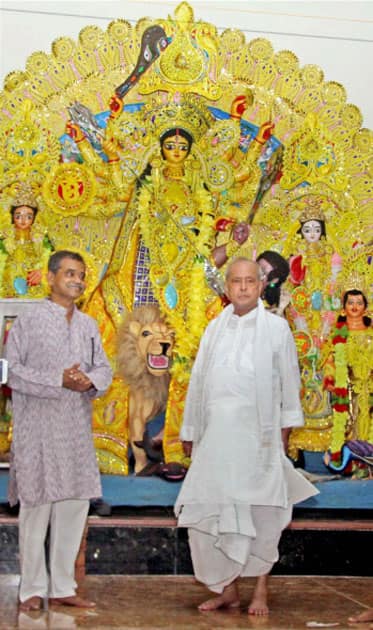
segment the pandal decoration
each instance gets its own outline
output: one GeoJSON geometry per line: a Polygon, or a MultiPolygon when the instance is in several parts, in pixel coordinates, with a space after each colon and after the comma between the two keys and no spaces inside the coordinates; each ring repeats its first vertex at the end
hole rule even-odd
{"type": "MultiPolygon", "coordinates": [[[[2,114],[0,125],[0,203],[7,218],[15,184],[28,181],[38,193],[39,217],[55,249],[65,248],[79,250],[93,262],[95,279],[84,308],[98,320],[106,350],[115,368],[115,333],[124,313],[139,304],[156,301],[176,333],[176,350],[166,419],[164,451],[168,462],[183,459],[178,436],[189,373],[202,331],[222,307],[210,285],[220,286],[211,255],[214,246],[226,242],[228,255],[247,254],[253,257],[265,249],[274,249],[285,255],[301,255],[309,268],[306,284],[293,295],[297,305],[306,304],[328,285],[330,311],[334,318],[337,272],[332,261],[335,252],[344,264],[358,248],[371,241],[372,131],[361,127],[363,118],[357,107],[346,102],[345,87],[333,81],[325,82],[322,70],[313,64],[302,67],[292,51],[274,51],[271,43],[262,37],[246,42],[242,31],[231,29],[218,33],[214,25],[195,20],[192,7],[183,1],[168,20],[141,19],[134,27],[124,19],[112,21],[105,32],[95,25],[82,28],[77,42],[65,36],[53,41],[51,53],[35,52],[28,58],[25,70],[12,72],[6,77],[0,99],[2,114]],[[158,139],[164,130],[179,127],[190,132],[194,142],[178,177],[168,178],[158,139]],[[300,216],[316,201],[326,218],[327,239],[311,251],[297,234],[300,216]],[[230,237],[233,224],[248,220],[253,223],[250,238],[241,250],[230,237]],[[320,263],[327,257],[330,268],[320,263]]],[[[128,393],[117,378],[106,397],[95,403],[94,426],[99,461],[105,471],[127,474],[128,416],[128,393]]],[[[295,328],[300,355],[305,354],[311,374],[319,364],[318,353],[329,336],[332,320],[320,331],[323,308],[304,313],[306,326],[295,328]]],[[[302,447],[323,448],[327,445],[318,428],[302,447]]],[[[369,269],[368,253],[360,264],[369,269]]]]}

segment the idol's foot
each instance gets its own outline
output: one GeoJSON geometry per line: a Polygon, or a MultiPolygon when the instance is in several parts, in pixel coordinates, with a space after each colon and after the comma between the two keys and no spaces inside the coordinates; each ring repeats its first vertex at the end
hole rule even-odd
{"type": "Polygon", "coordinates": [[[348,621],[354,623],[365,623],[373,621],[373,608],[370,608],[365,610],[359,614],[348,618],[348,621]]]}
{"type": "Polygon", "coordinates": [[[264,575],[258,577],[256,586],[253,595],[252,600],[248,608],[248,614],[258,616],[264,616],[269,614],[269,610],[267,602],[268,594],[268,588],[267,584],[268,580],[268,576],[264,575]]]}
{"type": "Polygon", "coordinates": [[[49,603],[53,605],[57,605],[61,606],[62,605],[75,607],[80,608],[93,608],[97,605],[95,603],[84,599],[76,595],[72,596],[57,598],[50,598],[49,603]]]}
{"type": "Polygon", "coordinates": [[[240,602],[239,597],[237,586],[235,582],[224,588],[222,594],[216,597],[210,599],[204,602],[198,606],[198,610],[203,611],[211,611],[216,610],[222,608],[236,608],[240,606],[240,602]]]}
{"type": "Polygon", "coordinates": [[[41,609],[43,601],[41,597],[37,596],[32,596],[23,602],[19,602],[19,609],[22,611],[36,611],[41,609]]]}

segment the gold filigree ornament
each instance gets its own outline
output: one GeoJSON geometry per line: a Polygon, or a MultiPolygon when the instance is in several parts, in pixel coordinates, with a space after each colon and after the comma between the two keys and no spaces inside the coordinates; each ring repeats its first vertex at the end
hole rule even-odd
{"type": "Polygon", "coordinates": [[[343,284],[342,291],[342,295],[351,290],[356,290],[361,291],[365,295],[367,291],[367,282],[365,277],[356,270],[354,270],[349,274],[347,278],[343,284]]]}
{"type": "Polygon", "coordinates": [[[164,20],[156,22],[163,27],[172,40],[170,44],[160,57],[155,64],[156,72],[147,74],[142,79],[139,89],[140,94],[150,94],[159,90],[174,89],[176,85],[178,91],[188,93],[197,93],[210,100],[214,100],[220,97],[222,93],[222,87],[210,78],[216,74],[216,67],[218,52],[218,40],[213,29],[208,25],[198,24],[197,29],[194,20],[193,8],[184,1],[175,9],[175,19],[164,20]]]}
{"type": "Polygon", "coordinates": [[[177,93],[169,93],[166,101],[163,95],[154,100],[144,108],[143,120],[148,128],[157,139],[161,137],[166,131],[177,128],[181,128],[188,132],[196,143],[206,132],[212,123],[212,117],[208,109],[203,101],[194,95],[181,95],[177,93]]]}
{"type": "Polygon", "coordinates": [[[333,190],[341,191],[346,188],[348,180],[344,172],[344,154],[330,133],[328,134],[322,123],[318,119],[315,113],[310,113],[306,117],[300,129],[293,135],[290,143],[285,149],[283,159],[284,167],[280,185],[284,189],[291,190],[305,182],[310,185],[322,182],[333,190]]]}
{"type": "Polygon", "coordinates": [[[370,304],[373,299],[373,268],[372,264],[373,252],[373,243],[367,245],[358,247],[356,251],[346,260],[338,281],[338,290],[342,299],[346,292],[352,290],[357,290],[363,293],[370,304]]]}
{"type": "Polygon", "coordinates": [[[73,216],[85,214],[94,200],[97,186],[95,178],[91,170],[83,164],[71,163],[66,163],[57,166],[46,180],[43,187],[43,195],[47,203],[48,207],[58,214],[65,216],[73,216]]]}
{"type": "Polygon", "coordinates": [[[14,190],[14,196],[12,200],[12,204],[14,207],[27,206],[33,208],[38,206],[36,198],[36,193],[32,185],[28,182],[21,182],[15,185],[14,190]]]}
{"type": "Polygon", "coordinates": [[[60,152],[60,144],[50,129],[40,123],[37,111],[33,103],[27,99],[22,104],[13,120],[3,116],[0,125],[0,153],[1,157],[0,186],[3,190],[15,183],[25,181],[32,183],[41,183],[54,164],[58,163],[60,152]]]}
{"type": "Polygon", "coordinates": [[[300,223],[304,223],[311,220],[325,221],[325,215],[323,211],[321,206],[322,202],[322,199],[315,197],[311,197],[307,199],[306,206],[299,216],[300,223]]]}
{"type": "MultiPolygon", "coordinates": [[[[132,306],[138,239],[149,230],[153,255],[155,293],[161,295],[173,274],[180,307],[169,309],[179,331],[176,352],[180,359],[174,363],[171,393],[175,401],[173,445],[177,444],[188,369],[204,328],[211,297],[205,284],[202,262],[196,261],[191,247],[169,227],[169,238],[158,239],[155,233],[154,200],[169,208],[182,187],[176,192],[160,154],[159,131],[180,125],[195,138],[189,156],[185,159],[183,180],[198,211],[184,214],[194,219],[196,229],[189,232],[195,246],[207,258],[216,243],[214,216],[226,216],[238,221],[247,218],[255,195],[256,168],[261,168],[263,186],[268,184],[268,191],[257,211],[252,228],[252,256],[268,249],[303,257],[308,276],[305,288],[309,296],[329,286],[328,303],[332,303],[335,297],[336,253],[342,258],[343,268],[349,265],[350,252],[371,240],[373,139],[372,131],[359,128],[362,119],[357,108],[347,103],[345,88],[334,82],[325,83],[322,70],[314,65],[302,66],[292,51],[275,51],[272,43],[260,37],[250,42],[239,28],[218,32],[216,26],[195,20],[192,8],[183,1],[168,19],[111,22],[104,33],[96,27],[85,28],[77,41],[62,36],[53,42],[50,53],[33,53],[26,62],[26,70],[8,73],[0,97],[0,180],[2,215],[7,217],[14,184],[23,181],[44,186],[37,220],[42,218],[54,247],[92,251],[100,273],[109,265],[112,270],[93,297],[91,314],[98,319],[107,350],[114,347],[115,328],[110,318],[113,311],[121,313],[122,301],[132,306]],[[122,113],[108,121],[104,143],[90,143],[89,139],[68,147],[64,138],[68,108],[78,100],[103,120],[112,92],[135,68],[143,32],[150,23],[162,26],[171,42],[126,95],[122,113]],[[326,236],[320,245],[307,246],[299,233],[299,216],[307,207],[305,198],[319,195],[326,201],[320,205],[326,220],[326,236]],[[230,158],[231,131],[230,106],[233,98],[251,88],[254,98],[236,125],[240,135],[240,145],[230,158]],[[285,147],[281,180],[266,179],[271,150],[278,142],[285,147]],[[260,146],[260,157],[251,141],[259,127],[269,119],[275,123],[272,139],[260,146]],[[150,163],[152,167],[149,186],[134,183],[150,163]],[[181,255],[175,246],[190,252],[190,264],[180,266],[181,255]],[[207,140],[219,139],[217,145],[202,145],[207,132],[207,140]],[[186,335],[181,334],[186,320],[190,326],[186,335]],[[242,173],[255,175],[251,180],[242,179],[242,173]],[[34,109],[28,109],[27,99],[32,101],[34,109]]],[[[314,309],[308,326],[299,329],[308,369],[307,335],[319,334],[320,311],[314,309]]],[[[165,444],[166,461],[171,451],[171,437],[165,444]]],[[[367,257],[356,263],[370,270],[367,257]]],[[[164,224],[159,220],[161,237],[171,220],[164,224]]],[[[228,241],[228,234],[221,233],[221,243],[228,241]]],[[[310,438],[314,447],[322,444],[310,438]]]]}

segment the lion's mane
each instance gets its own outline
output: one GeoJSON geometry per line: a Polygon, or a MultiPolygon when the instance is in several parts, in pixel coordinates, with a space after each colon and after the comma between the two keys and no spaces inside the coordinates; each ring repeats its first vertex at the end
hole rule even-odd
{"type": "Polygon", "coordinates": [[[139,322],[142,327],[146,325],[151,327],[154,322],[162,321],[162,316],[158,307],[154,306],[141,306],[128,313],[118,331],[117,344],[117,360],[118,372],[128,386],[133,389],[143,389],[145,398],[151,398],[157,406],[160,412],[165,409],[167,400],[170,377],[169,373],[157,376],[151,374],[148,370],[146,360],[140,355],[137,343],[137,335],[133,334],[130,329],[130,323],[134,321],[139,322]]]}

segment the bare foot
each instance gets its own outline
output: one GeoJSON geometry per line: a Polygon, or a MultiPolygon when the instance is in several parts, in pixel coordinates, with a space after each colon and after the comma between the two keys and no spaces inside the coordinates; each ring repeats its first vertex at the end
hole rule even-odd
{"type": "Polygon", "coordinates": [[[248,614],[258,616],[264,616],[269,614],[269,609],[267,604],[268,590],[268,575],[258,577],[251,602],[248,608],[248,614]]]}
{"type": "Polygon", "coordinates": [[[71,606],[79,608],[92,608],[97,605],[93,602],[89,601],[82,598],[77,595],[65,597],[57,598],[50,598],[49,600],[50,604],[61,605],[71,606]]]}
{"type": "Polygon", "coordinates": [[[33,596],[22,602],[19,603],[19,609],[22,611],[33,611],[40,610],[42,606],[42,598],[38,596],[33,596]]]}
{"type": "Polygon", "coordinates": [[[360,613],[359,615],[350,617],[348,619],[349,622],[358,623],[366,623],[372,621],[373,621],[373,608],[369,608],[360,613]]]}
{"type": "Polygon", "coordinates": [[[240,603],[237,585],[236,582],[234,582],[225,587],[221,595],[210,599],[204,602],[198,606],[198,610],[203,611],[211,611],[216,610],[220,608],[236,608],[240,606],[240,603]]]}

